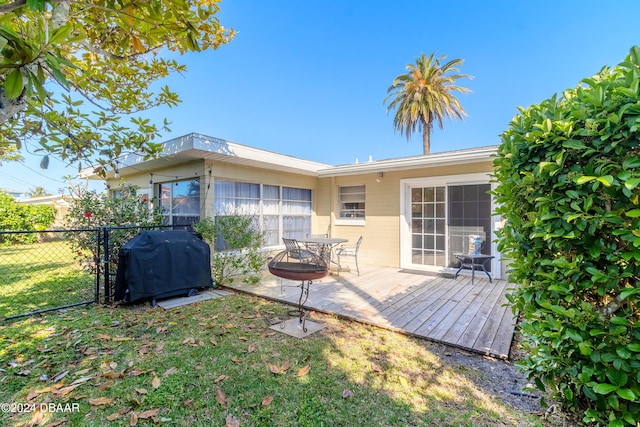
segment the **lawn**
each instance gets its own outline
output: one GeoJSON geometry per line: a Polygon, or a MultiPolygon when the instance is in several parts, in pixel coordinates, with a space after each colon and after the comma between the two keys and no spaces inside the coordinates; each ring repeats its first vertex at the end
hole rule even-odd
{"type": "Polygon", "coordinates": [[[430,343],[400,334],[315,313],[313,318],[327,327],[304,339],[294,338],[268,328],[275,318],[285,319],[288,306],[245,295],[232,295],[170,310],[150,306],[116,307],[91,306],[74,308],[0,324],[0,403],[6,403],[23,412],[0,412],[0,425],[103,425],[261,426],[546,426],[541,418],[515,409],[489,394],[482,385],[487,379],[479,372],[449,362],[430,350],[430,343]]]}
{"type": "Polygon", "coordinates": [[[81,268],[67,241],[55,241],[43,243],[24,245],[0,246],[0,319],[15,315],[88,301],[93,301],[95,297],[95,275],[81,268]]]}

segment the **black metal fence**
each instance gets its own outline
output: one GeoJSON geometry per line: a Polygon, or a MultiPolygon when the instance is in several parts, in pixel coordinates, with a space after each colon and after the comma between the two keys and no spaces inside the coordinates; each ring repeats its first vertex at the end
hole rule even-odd
{"type": "Polygon", "coordinates": [[[113,300],[113,290],[120,247],[143,229],[168,228],[164,226],[145,227],[133,226],[121,226],[84,229],[69,229],[34,231],[0,231],[0,319],[10,319],[80,305],[103,302],[108,303],[113,300]],[[78,242],[82,243],[79,250],[78,242]]]}
{"type": "Polygon", "coordinates": [[[70,244],[70,235],[81,233],[91,237],[94,243],[93,251],[100,254],[100,229],[81,229],[77,230],[12,231],[0,231],[0,318],[12,318],[99,301],[99,272],[92,257],[74,250],[70,244]]]}

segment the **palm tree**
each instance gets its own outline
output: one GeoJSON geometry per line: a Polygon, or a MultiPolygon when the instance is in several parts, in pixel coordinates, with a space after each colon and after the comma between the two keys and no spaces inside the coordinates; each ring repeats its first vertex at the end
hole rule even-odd
{"type": "Polygon", "coordinates": [[[465,112],[452,92],[469,93],[469,89],[454,85],[459,78],[474,78],[465,74],[457,74],[458,66],[463,63],[463,59],[456,59],[440,64],[447,57],[443,55],[434,60],[435,51],[427,57],[423,54],[416,59],[416,63],[406,65],[407,73],[397,76],[387,91],[388,94],[384,101],[385,104],[390,100],[386,113],[395,108],[394,126],[397,131],[405,134],[408,140],[418,128],[422,129],[424,154],[430,153],[430,136],[434,120],[443,128],[443,121],[444,117],[464,119],[465,112]]]}
{"type": "Polygon", "coordinates": [[[32,188],[24,194],[29,198],[34,198],[52,195],[43,187],[41,186],[37,186],[32,188]]]}

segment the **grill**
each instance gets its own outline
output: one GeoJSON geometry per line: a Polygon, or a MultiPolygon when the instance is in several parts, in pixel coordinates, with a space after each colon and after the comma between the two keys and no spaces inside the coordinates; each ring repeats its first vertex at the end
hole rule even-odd
{"type": "Polygon", "coordinates": [[[141,232],[126,243],[120,250],[115,285],[114,301],[133,302],[148,299],[155,305],[157,299],[185,295],[197,295],[199,289],[213,286],[210,263],[210,247],[193,233],[183,230],[151,230],[141,232]]]}

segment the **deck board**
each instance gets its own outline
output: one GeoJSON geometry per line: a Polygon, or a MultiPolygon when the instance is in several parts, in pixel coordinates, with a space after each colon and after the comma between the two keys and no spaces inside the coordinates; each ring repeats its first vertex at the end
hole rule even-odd
{"type": "MultiPolygon", "coordinates": [[[[515,327],[515,320],[504,293],[514,286],[503,280],[495,280],[491,284],[487,278],[476,277],[472,286],[470,276],[461,275],[456,280],[448,278],[373,266],[360,266],[361,276],[346,271],[338,275],[331,275],[313,282],[305,305],[307,309],[330,313],[346,318],[402,332],[414,336],[466,349],[471,351],[504,359],[508,358],[515,327]]],[[[267,275],[257,284],[234,283],[226,287],[243,292],[290,304],[297,304],[300,294],[300,283],[267,275]]]]}

